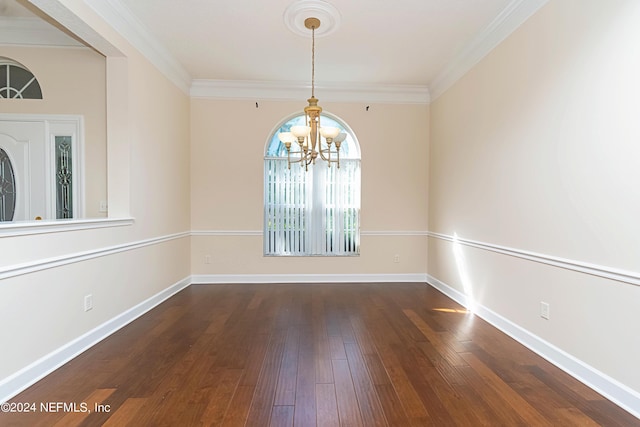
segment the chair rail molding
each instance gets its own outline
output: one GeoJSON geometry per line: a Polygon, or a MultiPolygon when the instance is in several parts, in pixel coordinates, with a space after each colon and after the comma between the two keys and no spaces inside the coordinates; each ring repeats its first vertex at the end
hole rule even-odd
{"type": "Polygon", "coordinates": [[[430,231],[426,234],[430,237],[446,241],[458,243],[462,245],[485,250],[553,266],[604,278],[637,286],[640,286],[640,272],[626,270],[575,260],[504,246],[449,235],[430,231]]]}

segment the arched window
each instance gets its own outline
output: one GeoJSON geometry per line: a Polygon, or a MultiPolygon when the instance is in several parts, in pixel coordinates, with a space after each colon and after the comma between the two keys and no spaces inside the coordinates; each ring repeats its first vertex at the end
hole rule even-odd
{"type": "Polygon", "coordinates": [[[0,57],[0,98],[36,99],[42,99],[42,93],[41,88],[35,76],[25,66],[6,57],[0,57]]]}
{"type": "Polygon", "coordinates": [[[340,148],[340,168],[333,164],[329,167],[328,163],[319,158],[307,171],[299,164],[293,163],[289,169],[287,159],[287,150],[278,137],[278,133],[290,131],[291,126],[304,124],[305,119],[303,115],[291,117],[280,124],[270,136],[265,152],[264,165],[264,254],[271,256],[312,256],[316,255],[335,256],[348,256],[359,255],[360,237],[360,150],[356,137],[349,127],[336,117],[323,112],[322,121],[324,126],[336,126],[348,135],[340,148]]]}

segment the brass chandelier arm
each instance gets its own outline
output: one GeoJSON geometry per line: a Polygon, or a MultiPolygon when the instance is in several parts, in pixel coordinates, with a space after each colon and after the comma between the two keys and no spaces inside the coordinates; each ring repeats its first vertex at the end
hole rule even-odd
{"type": "Polygon", "coordinates": [[[328,163],[329,168],[331,163],[335,163],[337,164],[337,168],[340,168],[340,153],[339,148],[335,151],[331,151],[331,145],[329,145],[329,147],[325,149],[321,149],[319,152],[321,158],[328,163]],[[332,159],[331,157],[332,153],[336,155],[336,159],[332,159]],[[325,155],[326,152],[326,157],[325,155]]]}
{"type": "Polygon", "coordinates": [[[301,149],[300,151],[292,151],[289,147],[287,150],[287,154],[289,169],[291,164],[296,163],[303,163],[303,166],[307,166],[315,162],[315,159],[319,153],[321,159],[329,164],[336,163],[338,168],[340,168],[340,150],[332,151],[330,146],[329,148],[321,149],[317,151],[305,150],[301,149]],[[299,158],[291,160],[291,156],[297,157],[299,158]],[[332,158],[332,154],[336,155],[335,159],[332,158]]]}
{"type": "Polygon", "coordinates": [[[315,162],[315,158],[317,157],[317,151],[315,154],[310,150],[306,150],[302,149],[302,147],[300,151],[293,151],[289,148],[287,148],[288,169],[291,169],[291,164],[301,163],[301,167],[305,167],[306,170],[308,170],[308,165],[315,162]],[[293,160],[291,158],[292,155],[297,158],[293,160]]]}

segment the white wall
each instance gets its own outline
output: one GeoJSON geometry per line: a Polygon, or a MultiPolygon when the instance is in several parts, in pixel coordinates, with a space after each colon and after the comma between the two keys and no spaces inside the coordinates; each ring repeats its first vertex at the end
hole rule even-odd
{"type": "Polygon", "coordinates": [[[429,274],[462,293],[470,293],[481,307],[487,308],[621,384],[639,393],[640,389],[640,350],[638,308],[640,301],[640,186],[640,126],[637,103],[640,98],[640,3],[634,0],[596,1],[552,0],[431,105],[430,194],[429,227],[434,234],[429,240],[429,274]],[[552,310],[550,320],[540,318],[540,301],[548,302],[552,310]],[[512,250],[510,254],[499,253],[498,245],[512,250]],[[537,253],[535,261],[525,259],[529,252],[537,253]],[[463,243],[456,246],[450,239],[456,235],[463,243]],[[548,265],[559,260],[560,266],[548,265]]]}

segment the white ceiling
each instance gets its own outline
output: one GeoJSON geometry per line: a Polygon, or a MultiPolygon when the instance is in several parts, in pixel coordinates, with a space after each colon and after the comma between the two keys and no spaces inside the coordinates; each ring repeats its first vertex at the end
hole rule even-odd
{"type": "Polygon", "coordinates": [[[15,0],[0,0],[0,16],[21,17],[32,17],[33,13],[27,9],[24,5],[19,3],[15,0]]]}
{"type": "MultiPolygon", "coordinates": [[[[499,32],[510,32],[547,0],[384,0],[328,0],[340,13],[340,26],[330,34],[316,38],[316,63],[315,76],[317,85],[412,85],[433,89],[449,78],[463,62],[475,61],[506,35],[499,32]],[[472,53],[484,44],[484,52],[472,53]],[[510,28],[500,28],[511,19],[510,28]]],[[[84,0],[100,13],[107,7],[117,11],[123,22],[134,23],[137,35],[153,42],[149,45],[160,45],[165,55],[175,60],[185,76],[193,80],[244,81],[278,83],[311,82],[311,38],[294,34],[284,23],[284,11],[294,2],[301,0],[84,0]]],[[[0,15],[14,14],[19,16],[25,11],[14,3],[28,5],[27,0],[0,0],[0,15]]]]}
{"type": "MultiPolygon", "coordinates": [[[[330,35],[316,40],[316,77],[319,82],[428,85],[449,60],[481,31],[506,7],[510,0],[330,0],[342,16],[340,27],[330,35]]],[[[311,74],[311,40],[292,33],[285,25],[283,17],[285,10],[294,0],[191,0],[178,3],[174,0],[121,0],[154,36],[167,48],[195,79],[286,81],[309,81],[311,74]]]]}

